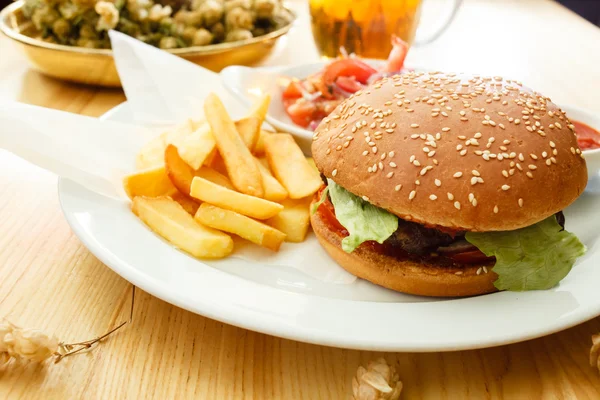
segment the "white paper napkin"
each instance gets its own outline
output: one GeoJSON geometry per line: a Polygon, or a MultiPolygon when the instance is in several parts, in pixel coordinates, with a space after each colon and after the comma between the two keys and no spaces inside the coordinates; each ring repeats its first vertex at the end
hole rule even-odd
{"type": "MultiPolygon", "coordinates": [[[[203,101],[210,92],[218,94],[234,118],[242,116],[246,108],[230,95],[222,85],[217,74],[117,32],[110,32],[117,67],[129,104],[130,118],[119,117],[120,122],[132,120],[130,124],[88,117],[16,103],[0,104],[0,146],[33,163],[63,177],[71,179],[92,191],[115,198],[126,199],[121,183],[124,175],[133,172],[135,156],[144,144],[171,125],[179,124],[189,118],[199,119],[203,116],[203,101]]],[[[357,279],[333,262],[319,244],[312,232],[305,242],[299,244],[285,243],[280,251],[276,253],[251,244],[237,243],[233,257],[266,265],[292,267],[315,279],[333,284],[351,284],[357,279]]]]}

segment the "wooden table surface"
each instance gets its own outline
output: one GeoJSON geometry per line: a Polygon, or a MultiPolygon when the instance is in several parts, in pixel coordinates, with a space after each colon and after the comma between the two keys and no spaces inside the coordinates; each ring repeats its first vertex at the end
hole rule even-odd
{"type": "MultiPolygon", "coordinates": [[[[366,363],[380,354],[310,345],[247,331],[184,311],[138,290],[133,323],[90,353],[76,356],[55,365],[0,369],[0,398],[65,399],[69,398],[136,399],[148,398],[267,399],[348,399],[353,375],[360,363],[366,363]]],[[[56,177],[0,150],[0,316],[8,316],[14,323],[55,333],[63,341],[77,341],[97,336],[128,316],[130,285],[91,255],[66,224],[58,204],[56,177]]],[[[551,96],[557,103],[570,103],[600,112],[600,30],[555,3],[544,0],[467,0],[455,23],[441,39],[427,47],[411,52],[410,62],[447,70],[487,73],[517,78],[551,96]]],[[[599,317],[569,330],[527,342],[482,350],[445,353],[385,353],[386,360],[397,365],[404,384],[403,398],[486,398],[527,399],[600,398],[600,374],[587,365],[591,334],[600,331],[599,317]]],[[[25,60],[5,37],[0,38],[0,100],[5,98],[96,117],[126,99],[121,91],[96,89],[56,81],[29,70],[25,60]]],[[[265,62],[271,64],[306,62],[318,58],[310,37],[304,2],[293,5],[303,13],[287,44],[265,62]]]]}

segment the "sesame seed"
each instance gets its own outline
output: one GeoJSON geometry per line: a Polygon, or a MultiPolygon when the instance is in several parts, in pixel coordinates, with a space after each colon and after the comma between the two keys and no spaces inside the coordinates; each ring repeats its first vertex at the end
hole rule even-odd
{"type": "Polygon", "coordinates": [[[376,154],[378,150],[376,146],[375,146],[373,148],[372,146],[372,151],[375,155],[376,154]]]}
{"type": "Polygon", "coordinates": [[[334,169],[332,172],[332,176],[335,177],[337,174],[337,169],[334,169]]]}
{"type": "Polygon", "coordinates": [[[454,273],[456,274],[454,275],[463,275],[463,271],[458,271],[454,273]]]}
{"type": "Polygon", "coordinates": [[[392,172],[390,172],[385,176],[388,178],[392,178],[394,174],[393,170],[392,172]]]}
{"type": "Polygon", "coordinates": [[[552,162],[551,159],[547,159],[546,161],[546,165],[549,166],[553,163],[552,162]]]}
{"type": "Polygon", "coordinates": [[[472,174],[477,177],[481,176],[480,175],[480,173],[476,170],[472,170],[472,174]]]}
{"type": "Polygon", "coordinates": [[[458,139],[463,140],[467,139],[466,138],[466,136],[462,135],[460,135],[459,134],[458,139]]]}
{"type": "Polygon", "coordinates": [[[441,185],[441,181],[439,179],[435,179],[434,182],[434,184],[438,187],[442,186],[441,185]]]}
{"type": "Polygon", "coordinates": [[[459,202],[457,201],[454,202],[454,207],[459,210],[461,209],[461,206],[459,202]]]}
{"type": "Polygon", "coordinates": [[[368,150],[364,150],[366,151],[363,151],[362,155],[365,156],[369,154],[368,150]]]}
{"type": "Polygon", "coordinates": [[[366,196],[362,196],[362,199],[365,201],[369,201],[369,198],[366,196]]]}
{"type": "Polygon", "coordinates": [[[414,160],[413,163],[413,165],[418,167],[421,166],[420,162],[418,160],[414,160]]]}
{"type": "Polygon", "coordinates": [[[482,267],[479,267],[476,272],[477,275],[480,275],[482,272],[482,267]]]}
{"type": "Polygon", "coordinates": [[[410,125],[412,129],[413,128],[418,128],[419,126],[419,124],[414,123],[410,125]]]}
{"type": "Polygon", "coordinates": [[[415,185],[419,186],[420,184],[420,180],[416,179],[418,180],[415,180],[415,185]]]}
{"type": "Polygon", "coordinates": [[[443,127],[442,130],[443,132],[447,132],[451,130],[450,129],[449,127],[443,127]]]}
{"type": "Polygon", "coordinates": [[[549,142],[551,148],[555,148],[556,146],[554,142],[552,141],[549,142]]]}
{"type": "Polygon", "coordinates": [[[533,179],[533,175],[532,173],[528,171],[526,174],[530,179],[533,179]]]}
{"type": "Polygon", "coordinates": [[[455,178],[460,178],[463,174],[463,173],[459,171],[460,172],[456,172],[453,176],[455,178]]]}
{"type": "Polygon", "coordinates": [[[506,191],[510,189],[510,186],[505,184],[506,185],[502,185],[501,189],[504,191],[506,191]]]}
{"type": "Polygon", "coordinates": [[[518,159],[523,162],[525,160],[523,155],[524,154],[520,153],[519,152],[518,159]]]}
{"type": "Polygon", "coordinates": [[[530,154],[530,157],[535,160],[538,160],[538,157],[534,154],[530,154]]]}
{"type": "Polygon", "coordinates": [[[478,178],[474,176],[474,177],[471,178],[471,185],[474,185],[478,183],[478,178]]]}
{"type": "Polygon", "coordinates": [[[478,139],[482,137],[482,134],[479,132],[478,132],[474,134],[474,138],[478,139]]]}
{"type": "Polygon", "coordinates": [[[433,194],[432,193],[429,197],[432,201],[437,199],[437,196],[433,194]]]}
{"type": "Polygon", "coordinates": [[[395,153],[394,151],[390,151],[389,153],[388,151],[388,156],[390,157],[394,157],[395,153]]]}
{"type": "Polygon", "coordinates": [[[505,170],[503,170],[502,173],[503,176],[507,178],[509,177],[509,175],[507,171],[505,170]]]}
{"type": "Polygon", "coordinates": [[[558,122],[555,122],[554,124],[558,129],[562,129],[562,125],[558,122]]]}
{"type": "Polygon", "coordinates": [[[476,207],[478,203],[476,198],[475,197],[471,203],[473,207],[476,207]]]}
{"type": "Polygon", "coordinates": [[[409,194],[409,200],[413,200],[414,199],[416,195],[416,191],[414,190],[412,190],[409,194]]]}
{"type": "Polygon", "coordinates": [[[466,155],[467,151],[467,149],[462,149],[464,150],[460,151],[460,155],[462,156],[466,155]]]}
{"type": "Polygon", "coordinates": [[[519,207],[523,207],[523,205],[524,203],[522,198],[520,198],[519,197],[518,202],[519,207]]]}
{"type": "Polygon", "coordinates": [[[469,202],[473,202],[474,198],[474,194],[473,193],[469,193],[468,197],[469,201],[469,202]]]}
{"type": "Polygon", "coordinates": [[[499,211],[498,206],[496,205],[493,210],[496,215],[499,211]]]}
{"type": "Polygon", "coordinates": [[[402,187],[402,186],[403,185],[399,184],[395,186],[395,191],[400,191],[402,187]]]}
{"type": "Polygon", "coordinates": [[[536,170],[537,168],[538,167],[532,164],[531,164],[527,166],[529,167],[528,168],[531,170],[536,170]]]}
{"type": "Polygon", "coordinates": [[[454,200],[454,195],[452,193],[448,192],[447,195],[447,196],[450,201],[454,200]]]}

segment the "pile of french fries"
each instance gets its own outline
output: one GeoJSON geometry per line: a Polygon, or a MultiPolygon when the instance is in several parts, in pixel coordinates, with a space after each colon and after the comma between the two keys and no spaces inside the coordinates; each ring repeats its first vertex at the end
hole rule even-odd
{"type": "Polygon", "coordinates": [[[204,103],[205,120],[191,120],[159,136],[142,148],[136,159],[136,172],[124,178],[124,189],[132,201],[132,211],[155,232],[180,249],[198,258],[224,258],[234,251],[232,234],[276,252],[284,241],[299,242],[305,240],[309,227],[309,210],[311,198],[323,183],[310,158],[306,158],[291,135],[261,130],[270,101],[267,95],[251,108],[247,116],[234,122],[217,96],[211,93],[204,103]]]}

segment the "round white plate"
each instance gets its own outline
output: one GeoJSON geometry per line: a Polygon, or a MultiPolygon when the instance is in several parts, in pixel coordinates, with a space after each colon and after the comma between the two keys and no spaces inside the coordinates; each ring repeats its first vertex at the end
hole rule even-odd
{"type": "MultiPolygon", "coordinates": [[[[565,211],[568,230],[573,230],[588,247],[588,253],[578,261],[573,270],[559,286],[551,290],[519,293],[505,292],[477,297],[450,300],[425,298],[395,293],[360,280],[351,285],[333,285],[316,281],[295,270],[261,265],[233,258],[211,262],[200,261],[177,250],[153,233],[131,213],[128,202],[111,199],[94,193],[71,181],[60,179],[59,196],[65,216],[75,233],[94,255],[120,275],[147,292],[184,309],[244,328],[291,339],[325,345],[359,349],[395,351],[437,351],[479,348],[526,340],[564,329],[600,315],[600,297],[598,293],[600,254],[599,232],[600,216],[600,179],[591,181],[582,197],[565,211]]],[[[131,122],[126,104],[110,112],[109,119],[131,122]]],[[[311,263],[311,256],[307,253],[306,262],[311,263]]]]}

